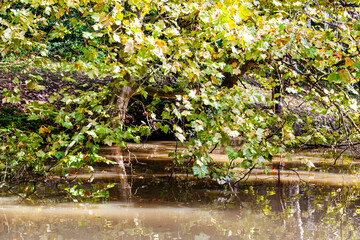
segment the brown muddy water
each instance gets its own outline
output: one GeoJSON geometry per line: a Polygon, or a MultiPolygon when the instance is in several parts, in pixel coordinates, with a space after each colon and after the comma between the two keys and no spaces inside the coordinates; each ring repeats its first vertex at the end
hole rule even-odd
{"type": "MultiPolygon", "coordinates": [[[[68,177],[57,182],[50,181],[32,186],[16,186],[11,193],[0,193],[0,239],[172,239],[193,239],[197,240],[218,239],[360,239],[360,186],[358,163],[345,157],[338,159],[337,164],[333,165],[333,158],[328,154],[313,151],[293,154],[293,161],[285,160],[284,156],[277,156],[270,167],[271,171],[266,175],[262,169],[255,169],[246,182],[241,182],[236,188],[207,179],[199,180],[186,175],[184,169],[174,168],[166,155],[175,148],[174,142],[153,142],[141,145],[129,144],[129,151],[120,151],[116,148],[104,147],[101,153],[109,159],[125,159],[126,176],[120,166],[98,166],[91,174],[84,171],[73,172],[68,177]],[[277,167],[281,160],[283,167],[279,174],[277,167]],[[306,165],[310,161],[316,166],[311,168],[306,165]],[[172,178],[168,178],[173,169],[172,178]]],[[[225,157],[220,150],[214,153],[214,159],[220,162],[225,161],[225,157]]],[[[237,169],[239,177],[243,170],[237,169]]]]}

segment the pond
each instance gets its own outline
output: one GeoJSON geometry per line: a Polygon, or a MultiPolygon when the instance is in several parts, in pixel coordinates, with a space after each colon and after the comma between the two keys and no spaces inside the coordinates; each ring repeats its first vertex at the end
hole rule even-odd
{"type": "MultiPolygon", "coordinates": [[[[177,167],[171,177],[172,165],[167,156],[167,152],[173,150],[174,142],[154,142],[143,145],[130,145],[130,151],[123,156],[127,162],[126,176],[115,166],[98,166],[92,174],[82,171],[71,173],[67,178],[34,185],[15,186],[8,192],[1,194],[0,223],[0,239],[199,239],[360,239],[360,191],[357,162],[343,157],[332,167],[333,159],[326,154],[315,152],[306,152],[293,154],[293,162],[287,162],[282,159],[284,167],[279,173],[276,167],[280,161],[280,157],[274,159],[272,171],[265,175],[263,170],[255,170],[245,182],[241,182],[236,186],[214,182],[209,179],[199,180],[187,175],[177,167]],[[305,167],[309,159],[316,166],[312,168],[305,167]]],[[[104,148],[101,153],[109,158],[118,158],[116,148],[104,148]]],[[[220,161],[225,158],[219,150],[216,154],[220,161]]]]}

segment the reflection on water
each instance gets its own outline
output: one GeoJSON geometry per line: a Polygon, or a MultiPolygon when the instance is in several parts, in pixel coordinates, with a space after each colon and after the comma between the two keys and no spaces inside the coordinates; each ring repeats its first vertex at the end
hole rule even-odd
{"type": "MultiPolygon", "coordinates": [[[[79,173],[74,181],[68,179],[58,183],[50,181],[31,187],[25,185],[12,189],[16,196],[4,193],[0,199],[0,239],[217,239],[360,239],[359,229],[360,225],[360,188],[357,184],[357,164],[340,166],[328,173],[323,172],[321,163],[328,161],[317,154],[311,155],[319,163],[313,172],[301,165],[292,163],[299,174],[292,175],[293,171],[289,168],[283,171],[281,185],[276,182],[277,171],[264,176],[259,170],[249,177],[250,181],[231,187],[208,180],[199,181],[177,171],[170,180],[167,169],[171,169],[171,164],[161,157],[161,162],[136,156],[139,163],[135,162],[127,168],[127,182],[124,187],[124,175],[117,167],[99,166],[94,174],[79,173]],[[298,178],[306,178],[306,174],[311,175],[305,182],[298,178]]],[[[152,149],[138,149],[154,156],[158,150],[164,156],[165,148],[171,149],[172,144],[166,144],[164,148],[152,149]]],[[[296,155],[297,159],[309,158],[308,153],[302,156],[296,155]]]]}
{"type": "MultiPolygon", "coordinates": [[[[154,180],[145,184],[141,181],[135,184],[136,190],[133,199],[126,202],[111,201],[106,204],[70,203],[56,203],[43,206],[13,206],[10,202],[4,203],[0,209],[0,239],[359,239],[359,196],[360,192],[359,188],[352,186],[341,188],[335,188],[323,186],[291,184],[282,186],[260,185],[242,185],[233,192],[222,190],[223,187],[211,184],[180,181],[170,184],[166,182],[154,180]]],[[[110,196],[115,197],[114,192],[110,192],[110,196]]]]}

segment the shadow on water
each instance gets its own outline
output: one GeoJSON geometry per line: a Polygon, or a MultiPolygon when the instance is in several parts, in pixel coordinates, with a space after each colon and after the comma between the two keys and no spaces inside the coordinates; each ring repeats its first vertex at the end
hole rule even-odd
{"type": "MultiPolygon", "coordinates": [[[[167,153],[173,149],[173,143],[167,142],[162,145],[158,142],[148,145],[133,145],[130,152],[117,149],[104,148],[102,154],[113,159],[119,164],[112,166],[98,166],[93,173],[79,171],[60,181],[49,181],[32,186],[26,185],[14,187],[12,194],[2,193],[0,213],[0,239],[226,239],[360,239],[360,235],[357,230],[360,226],[360,187],[357,180],[357,163],[334,166],[330,171],[324,171],[331,160],[317,153],[295,154],[294,158],[297,163],[285,163],[288,168],[282,170],[280,184],[277,183],[277,169],[265,175],[261,169],[254,171],[247,182],[241,182],[235,187],[219,184],[208,179],[201,180],[188,176],[178,169],[170,180],[169,176],[172,166],[167,157],[167,153]],[[307,169],[305,159],[311,158],[316,163],[315,168],[307,169]]],[[[274,160],[274,169],[278,163],[274,160]]],[[[219,158],[223,157],[219,151],[219,158]]]]}

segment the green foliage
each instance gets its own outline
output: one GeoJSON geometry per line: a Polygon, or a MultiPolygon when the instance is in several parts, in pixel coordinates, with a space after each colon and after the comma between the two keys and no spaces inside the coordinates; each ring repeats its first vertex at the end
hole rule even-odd
{"type": "MultiPolygon", "coordinates": [[[[140,142],[142,136],[148,136],[159,129],[165,133],[173,132],[176,137],[189,150],[184,153],[173,153],[174,158],[179,162],[192,161],[194,174],[200,177],[210,176],[219,179],[228,179],[232,177],[231,169],[235,159],[242,159],[241,167],[248,168],[263,164],[277,154],[283,154],[288,147],[298,147],[309,143],[333,145],[345,141],[353,143],[359,140],[358,92],[353,86],[359,82],[359,37],[358,14],[354,5],[345,3],[331,4],[321,0],[317,4],[298,1],[281,2],[277,1],[218,0],[214,1],[123,1],[110,0],[99,2],[77,1],[29,2],[25,1],[0,2],[0,53],[4,59],[17,52],[34,53],[29,59],[29,67],[72,73],[80,71],[92,78],[110,77],[110,83],[86,91],[63,89],[48,97],[46,101],[25,101],[24,108],[29,121],[42,122],[40,126],[33,124],[32,129],[20,129],[16,123],[2,135],[1,160],[6,169],[12,169],[14,178],[18,168],[25,166],[33,172],[46,174],[57,167],[78,167],[102,160],[97,154],[100,146],[116,144],[124,147],[126,141],[140,142]],[[134,125],[126,123],[126,113],[129,101],[135,97],[142,106],[146,120],[134,125]],[[217,146],[225,147],[229,162],[223,166],[214,164],[211,152],[217,146]],[[286,103],[293,100],[304,103],[305,113],[297,112],[286,103]],[[245,72],[260,83],[259,89],[244,83],[243,77],[245,72]],[[303,126],[300,134],[296,134],[297,126],[303,126]],[[164,104],[163,98],[174,99],[164,104]]],[[[2,103],[17,103],[22,100],[20,86],[11,90],[3,90],[2,103]]],[[[36,90],[44,89],[36,83],[42,80],[38,77],[29,75],[26,87],[36,90]]],[[[73,79],[64,76],[64,81],[73,79]]]]}
{"type": "Polygon", "coordinates": [[[109,193],[107,190],[115,186],[115,184],[111,183],[94,183],[96,184],[91,184],[91,188],[86,189],[80,188],[79,189],[79,185],[75,185],[71,187],[64,187],[64,189],[67,193],[69,198],[77,202],[104,202],[108,200],[109,198],[109,193]]]}
{"type": "Polygon", "coordinates": [[[29,121],[28,120],[26,115],[17,108],[15,107],[7,106],[3,106],[5,107],[0,108],[0,128],[5,129],[13,128],[28,129],[34,129],[41,123],[37,123],[29,121]]]}

